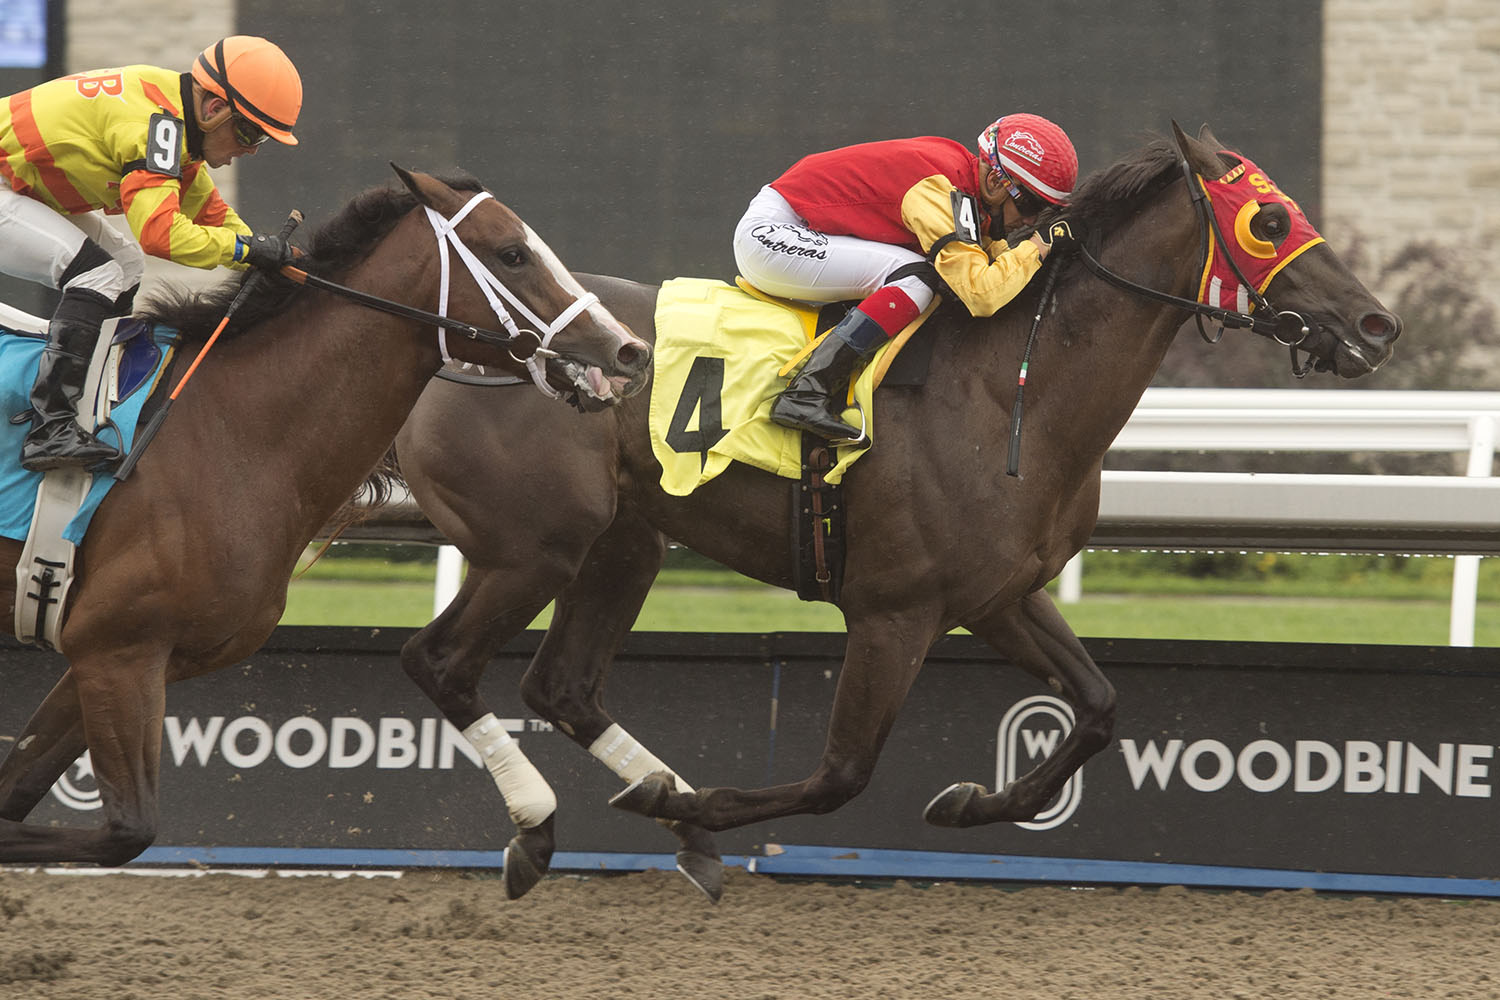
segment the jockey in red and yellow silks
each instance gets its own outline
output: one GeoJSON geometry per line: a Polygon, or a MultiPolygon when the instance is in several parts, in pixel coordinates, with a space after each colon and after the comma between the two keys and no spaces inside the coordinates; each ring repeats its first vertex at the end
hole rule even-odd
{"type": "Polygon", "coordinates": [[[810,355],[805,365],[772,407],[773,420],[835,440],[860,437],[839,416],[841,395],[855,367],[930,305],[939,279],[976,316],[989,316],[1017,295],[1038,270],[1051,245],[1039,235],[1011,249],[1002,234],[1033,221],[1046,203],[1063,205],[1077,178],[1077,157],[1070,140],[1057,125],[1036,115],[1013,114],[996,121],[979,136],[979,156],[951,139],[926,137],[859,144],[805,157],[760,191],[736,228],[734,246],[741,275],[760,289],[782,297],[814,301],[862,300],[810,355]]]}
{"type": "Polygon", "coordinates": [[[291,131],[301,107],[301,79],[281,48],[262,38],[233,35],[204,50],[188,74],[139,64],[60,77],[0,101],[0,271],[59,288],[64,293],[49,325],[48,342],[31,396],[33,425],[23,448],[22,465],[33,470],[102,463],[118,456],[118,450],[82,430],[72,418],[103,319],[128,310],[144,271],[144,253],[193,267],[279,267],[289,252],[278,236],[257,236],[220,196],[205,167],[217,167],[254,152],[267,138],[295,146],[291,131]],[[123,215],[133,240],[103,220],[100,214],[123,215]]]}

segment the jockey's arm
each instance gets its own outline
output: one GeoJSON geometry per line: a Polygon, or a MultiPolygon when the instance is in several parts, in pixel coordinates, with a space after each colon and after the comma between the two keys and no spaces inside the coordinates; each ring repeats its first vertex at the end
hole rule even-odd
{"type": "Polygon", "coordinates": [[[236,237],[251,235],[251,230],[222,199],[202,163],[184,164],[180,179],[144,170],[136,170],[126,175],[121,182],[121,201],[128,224],[146,253],[184,265],[202,268],[225,266],[243,268],[244,264],[235,261],[236,237]]]}
{"type": "MultiPolygon", "coordinates": [[[[1001,240],[989,245],[999,251],[993,258],[986,247],[961,240],[950,240],[940,248],[933,262],[938,274],[975,317],[990,316],[1020,293],[1040,268],[1041,260],[1036,244],[1028,240],[1011,249],[1001,240]]],[[[901,206],[903,221],[918,240],[925,254],[932,246],[956,231],[951,196],[953,184],[940,174],[923,179],[907,191],[901,206]]]]}

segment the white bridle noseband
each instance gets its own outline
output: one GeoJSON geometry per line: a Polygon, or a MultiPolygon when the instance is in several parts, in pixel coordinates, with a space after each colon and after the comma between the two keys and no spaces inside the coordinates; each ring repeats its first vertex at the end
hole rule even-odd
{"type": "MultiPolygon", "coordinates": [[[[599,301],[594,293],[584,293],[549,324],[539,318],[493,274],[461,240],[456,232],[457,226],[478,203],[493,196],[488,192],[478,192],[449,220],[431,208],[423,206],[437,237],[441,267],[438,315],[447,317],[450,280],[449,243],[453,246],[487,299],[498,320],[513,338],[520,338],[524,332],[538,339],[539,347],[524,363],[538,389],[550,398],[562,396],[546,382],[545,361],[558,355],[549,349],[550,340],[580,314],[599,301]],[[530,324],[529,328],[519,327],[500,295],[530,324]]],[[[446,342],[446,329],[438,328],[438,343],[444,363],[452,361],[446,342]]]]}

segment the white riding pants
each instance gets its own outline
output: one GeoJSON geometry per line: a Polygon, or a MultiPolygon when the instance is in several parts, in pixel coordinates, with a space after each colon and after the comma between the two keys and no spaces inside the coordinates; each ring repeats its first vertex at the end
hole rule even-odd
{"type": "Polygon", "coordinates": [[[753,198],[735,230],[733,244],[738,272],[761,291],[784,298],[815,302],[861,300],[888,284],[905,292],[919,310],[925,310],[935,296],[931,288],[917,276],[908,276],[889,283],[886,278],[898,268],[925,260],[921,254],[899,246],[845,236],[825,234],[811,228],[776,190],[767,185],[753,198]]]}
{"type": "Polygon", "coordinates": [[[87,240],[91,239],[109,255],[111,260],[70,278],[68,288],[87,288],[113,300],[140,282],[144,274],[144,253],[137,242],[108,222],[101,211],[74,216],[61,215],[43,203],[16,192],[0,180],[0,272],[60,290],[62,277],[87,240]]]}

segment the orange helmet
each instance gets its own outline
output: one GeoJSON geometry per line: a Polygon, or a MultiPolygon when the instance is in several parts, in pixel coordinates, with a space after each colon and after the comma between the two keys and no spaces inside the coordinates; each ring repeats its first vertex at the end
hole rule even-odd
{"type": "Polygon", "coordinates": [[[287,56],[277,45],[261,37],[237,35],[224,38],[203,51],[194,62],[191,76],[206,90],[226,100],[233,110],[258,125],[271,137],[284,144],[295,145],[299,142],[292,133],[302,102],[302,87],[299,74],[287,56]]]}

